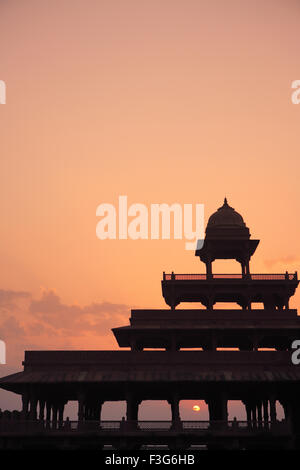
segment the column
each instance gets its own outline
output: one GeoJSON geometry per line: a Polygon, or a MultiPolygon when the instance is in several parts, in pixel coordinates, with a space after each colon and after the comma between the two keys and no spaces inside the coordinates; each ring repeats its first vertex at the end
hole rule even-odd
{"type": "Polygon", "coordinates": [[[57,421],[58,407],[56,403],[54,403],[52,407],[52,417],[53,429],[56,429],[57,427],[57,421]]]}
{"type": "Polygon", "coordinates": [[[65,404],[64,403],[60,403],[58,407],[58,414],[59,428],[62,428],[63,424],[64,407],[65,404]]]}
{"type": "Polygon", "coordinates": [[[268,426],[269,417],[268,410],[268,401],[269,400],[265,399],[263,401],[263,411],[264,425],[267,429],[268,426]]]}
{"type": "Polygon", "coordinates": [[[45,403],[45,399],[40,399],[39,402],[39,418],[42,422],[44,419],[44,415],[45,403]]]}
{"type": "Polygon", "coordinates": [[[221,410],[221,418],[222,420],[227,422],[228,420],[228,401],[227,397],[223,394],[220,398],[221,404],[220,402],[221,410]]]}
{"type": "Polygon", "coordinates": [[[28,393],[26,390],[22,395],[22,416],[25,421],[28,417],[29,405],[29,398],[28,393]]]}
{"type": "Polygon", "coordinates": [[[271,397],[270,400],[270,415],[271,421],[272,423],[276,421],[276,401],[274,397],[271,397]]]}
{"type": "MultiPolygon", "coordinates": [[[[220,392],[220,393],[216,394],[212,397],[211,397],[206,400],[205,400],[208,405],[209,411],[209,421],[216,421],[223,422],[218,424],[218,426],[223,426],[223,425],[227,426],[228,415],[228,411],[227,406],[228,401],[224,393],[220,392]]],[[[215,427],[215,422],[214,425],[215,427]]]]}
{"type": "Polygon", "coordinates": [[[245,404],[247,418],[248,426],[251,426],[251,406],[248,402],[248,400],[245,404]]]}
{"type": "Polygon", "coordinates": [[[84,393],[80,392],[78,395],[78,422],[82,422],[84,419],[85,397],[84,393]]]}
{"type": "Polygon", "coordinates": [[[88,402],[86,402],[84,408],[84,419],[85,421],[89,421],[90,419],[90,406],[88,402]]]}
{"type": "Polygon", "coordinates": [[[172,419],[172,428],[180,428],[181,426],[181,422],[179,405],[180,401],[179,397],[177,393],[174,393],[173,395],[168,401],[171,407],[172,419]]]}
{"type": "Polygon", "coordinates": [[[247,286],[247,290],[246,299],[247,303],[246,308],[249,310],[253,309],[252,308],[252,302],[253,294],[252,289],[248,284],[247,286]]]}
{"type": "Polygon", "coordinates": [[[213,308],[214,302],[214,298],[213,294],[209,292],[207,296],[207,301],[208,299],[207,305],[207,309],[212,310],[213,308]]]}
{"type": "Polygon", "coordinates": [[[52,404],[50,400],[48,398],[46,401],[46,427],[50,427],[51,415],[52,404]]]}
{"type": "Polygon", "coordinates": [[[100,401],[96,404],[95,409],[95,413],[94,418],[95,420],[100,422],[101,420],[101,413],[102,409],[103,401],[100,401]]]}
{"type": "Polygon", "coordinates": [[[249,257],[246,257],[245,262],[246,276],[250,276],[250,270],[249,261],[249,257]]]}
{"type": "Polygon", "coordinates": [[[212,277],[212,262],[210,257],[208,257],[206,263],[205,262],[206,266],[207,279],[211,279],[212,277]]]}
{"type": "Polygon", "coordinates": [[[240,262],[242,270],[242,276],[244,277],[246,273],[245,263],[244,262],[240,262]]]}
{"type": "Polygon", "coordinates": [[[256,404],[252,402],[251,405],[251,413],[253,426],[256,427],[257,423],[256,406],[256,404]]]}
{"type": "Polygon", "coordinates": [[[37,401],[38,401],[35,395],[33,393],[30,398],[30,410],[29,414],[30,420],[36,420],[37,418],[37,401]]]}
{"type": "Polygon", "coordinates": [[[245,407],[247,419],[247,422],[249,429],[252,425],[252,406],[251,399],[247,398],[243,400],[242,401],[245,407]]]}
{"type": "Polygon", "coordinates": [[[130,392],[127,394],[126,401],[127,405],[126,414],[127,421],[129,422],[130,426],[135,427],[137,426],[138,416],[138,410],[140,402],[140,400],[135,396],[131,393],[130,392]]]}
{"type": "Polygon", "coordinates": [[[258,426],[261,427],[262,425],[262,401],[260,400],[258,400],[257,405],[257,416],[258,426]]]}
{"type": "MultiPolygon", "coordinates": [[[[172,283],[171,290],[171,305],[170,305],[172,310],[175,310],[177,304],[175,299],[176,299],[175,285],[173,284],[172,283]]],[[[175,280],[175,275],[172,271],[171,280],[175,280]]]]}

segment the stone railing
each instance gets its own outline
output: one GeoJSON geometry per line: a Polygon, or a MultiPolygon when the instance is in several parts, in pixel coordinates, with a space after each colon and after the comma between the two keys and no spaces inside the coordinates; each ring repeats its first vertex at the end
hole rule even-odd
{"type": "Polygon", "coordinates": [[[293,273],[277,274],[228,274],[212,274],[211,276],[207,276],[207,274],[197,274],[193,273],[183,274],[167,273],[163,272],[163,281],[167,281],[172,280],[172,281],[193,280],[204,280],[219,279],[240,280],[244,279],[251,280],[278,280],[297,281],[298,279],[297,272],[293,273]]]}
{"type": "Polygon", "coordinates": [[[159,433],[164,432],[170,433],[174,432],[178,432],[186,434],[193,433],[216,433],[223,432],[231,434],[240,433],[252,434],[265,432],[269,432],[282,435],[287,435],[291,433],[290,424],[286,421],[264,422],[230,421],[137,421],[77,421],[48,421],[12,419],[0,419],[0,434],[17,434],[21,435],[57,433],[86,433],[90,432],[103,434],[137,432],[140,433],[155,432],[159,433]]]}

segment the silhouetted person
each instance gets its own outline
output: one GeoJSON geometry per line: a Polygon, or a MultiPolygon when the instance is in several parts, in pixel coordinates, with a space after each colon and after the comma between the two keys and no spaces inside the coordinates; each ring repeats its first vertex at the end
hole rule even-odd
{"type": "Polygon", "coordinates": [[[124,416],[123,415],[120,425],[120,430],[124,430],[126,425],[126,421],[124,416]]]}

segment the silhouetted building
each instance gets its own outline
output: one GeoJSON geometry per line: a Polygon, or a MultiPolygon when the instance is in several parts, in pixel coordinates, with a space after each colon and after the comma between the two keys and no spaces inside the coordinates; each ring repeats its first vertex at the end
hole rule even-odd
{"type": "Polygon", "coordinates": [[[300,323],[296,309],[289,309],[289,300],[298,286],[297,274],[251,274],[250,261],[260,240],[253,240],[241,216],[225,200],[223,206],[209,218],[203,247],[195,253],[206,266],[206,274],[163,274],[162,287],[163,296],[170,309],[132,310],[129,326],[114,328],[113,332],[120,347],[131,348],[126,351],[25,351],[24,371],[0,379],[0,387],[22,395],[23,408],[20,416],[0,419],[0,447],[13,448],[51,447],[58,448],[102,448],[107,445],[128,449],[151,445],[166,444],[169,448],[186,449],[196,445],[205,445],[209,448],[299,448],[300,438],[300,369],[292,363],[292,341],[300,338],[300,323]],[[144,400],[168,400],[172,414],[172,422],[138,421],[139,404],[144,400]],[[187,399],[205,400],[209,410],[209,421],[181,421],[179,402],[187,399]],[[127,400],[126,421],[101,421],[101,408],[104,401],[127,400]],[[212,264],[215,259],[234,259],[241,264],[241,274],[213,274],[212,264]],[[228,421],[228,404],[229,400],[238,400],[245,405],[247,421],[228,421]],[[64,421],[64,406],[70,400],[78,400],[78,422],[64,421]],[[198,309],[175,309],[182,302],[199,302],[206,308],[198,309]],[[241,308],[231,309],[214,309],[217,302],[235,302],[241,308]],[[285,417],[278,421],[276,407],[279,402],[283,406],[285,417]],[[262,308],[254,309],[254,303],[261,303],[262,308]],[[163,347],[164,351],[144,351],[163,347]],[[195,347],[199,350],[182,350],[195,347]]]}

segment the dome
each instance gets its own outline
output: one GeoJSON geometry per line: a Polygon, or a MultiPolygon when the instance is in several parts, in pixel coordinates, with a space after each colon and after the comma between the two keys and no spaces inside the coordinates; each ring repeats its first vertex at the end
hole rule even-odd
{"type": "Polygon", "coordinates": [[[227,200],[225,197],[223,206],[219,208],[216,212],[211,215],[208,221],[207,228],[226,227],[230,228],[239,227],[246,227],[246,226],[241,215],[234,210],[234,208],[230,207],[227,202],[227,200]]]}

